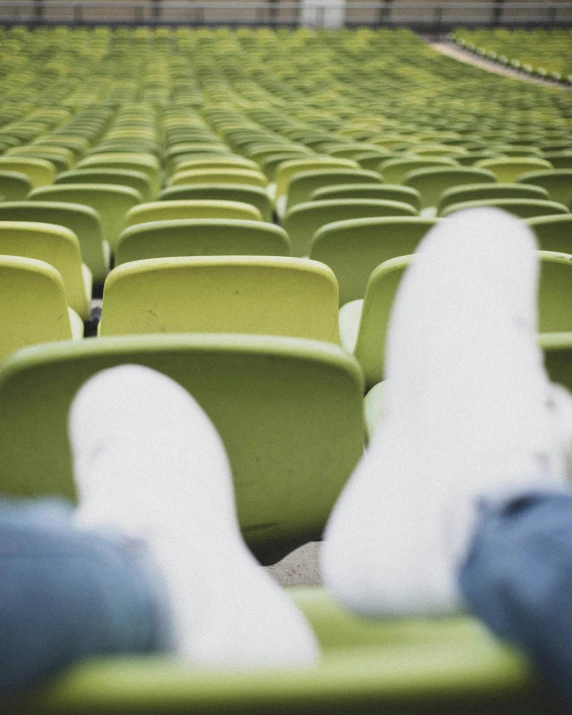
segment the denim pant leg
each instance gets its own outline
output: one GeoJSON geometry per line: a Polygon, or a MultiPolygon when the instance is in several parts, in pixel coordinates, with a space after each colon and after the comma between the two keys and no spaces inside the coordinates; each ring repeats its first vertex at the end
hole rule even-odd
{"type": "Polygon", "coordinates": [[[528,491],[497,504],[484,504],[467,557],[459,572],[460,589],[472,610],[501,638],[522,647],[536,667],[568,700],[572,701],[572,495],[567,492],[558,493],[528,491]]]}
{"type": "Polygon", "coordinates": [[[43,500],[24,502],[0,501],[0,695],[30,686],[88,656],[127,653],[145,653],[164,648],[168,642],[159,579],[156,585],[149,570],[131,549],[131,543],[73,527],[70,507],[61,502],[43,500]]]}

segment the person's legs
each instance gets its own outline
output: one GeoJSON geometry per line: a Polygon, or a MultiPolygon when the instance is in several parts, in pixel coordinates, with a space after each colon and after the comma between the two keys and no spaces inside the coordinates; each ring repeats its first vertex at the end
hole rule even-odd
{"type": "Polygon", "coordinates": [[[167,618],[152,573],[134,551],[135,545],[125,540],[110,538],[78,529],[73,525],[71,505],[50,500],[2,501],[0,505],[0,696],[40,683],[45,678],[89,656],[124,653],[144,653],[164,649],[168,644],[167,618]]]}
{"type": "Polygon", "coordinates": [[[459,572],[459,582],[462,593],[472,610],[499,637],[523,648],[538,669],[568,700],[572,698],[572,492],[557,492],[524,491],[503,500],[483,502],[471,544],[459,572]]]}
{"type": "Polygon", "coordinates": [[[175,651],[194,665],[240,669],[253,668],[307,667],[318,659],[318,643],[303,616],[280,587],[255,560],[242,539],[236,513],[232,478],[225,449],[215,428],[197,402],[180,385],[164,375],[136,364],[107,369],[90,379],[76,395],[70,413],[70,436],[80,503],[77,513],[78,526],[112,530],[142,540],[161,575],[172,615],[175,651]]]}
{"type": "Polygon", "coordinates": [[[368,615],[384,615],[446,613],[459,608],[460,598],[456,572],[470,540],[480,498],[529,486],[551,488],[563,484],[568,467],[565,447],[569,435],[570,396],[550,384],[543,367],[536,335],[536,299],[538,262],[533,234],[524,223],[500,211],[485,209],[458,213],[439,224],[427,234],[400,286],[392,316],[388,339],[384,415],[368,449],[336,504],[326,529],[321,566],[326,586],[347,607],[368,615]]]}

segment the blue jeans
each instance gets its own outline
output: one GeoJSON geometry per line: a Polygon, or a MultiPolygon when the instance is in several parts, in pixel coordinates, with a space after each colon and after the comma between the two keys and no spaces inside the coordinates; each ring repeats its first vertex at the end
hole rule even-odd
{"type": "Polygon", "coordinates": [[[540,673],[568,700],[572,702],[572,494],[528,491],[497,504],[484,504],[468,554],[459,574],[461,591],[475,614],[483,620],[497,636],[522,648],[540,673]]]}
{"type": "MultiPolygon", "coordinates": [[[[170,649],[169,612],[159,580],[131,542],[77,529],[72,525],[70,507],[60,502],[42,500],[35,502],[0,502],[0,695],[28,687],[88,656],[127,653],[146,653],[170,649]]],[[[470,549],[458,576],[461,589],[472,610],[500,637],[521,647],[558,690],[572,701],[572,494],[528,492],[498,504],[484,504],[470,549]]]]}
{"type": "Polygon", "coordinates": [[[127,653],[145,653],[168,648],[168,618],[159,578],[155,580],[152,568],[138,551],[135,542],[78,529],[71,522],[71,506],[54,500],[22,502],[0,501],[0,694],[6,694],[26,687],[88,656],[127,653]]]}

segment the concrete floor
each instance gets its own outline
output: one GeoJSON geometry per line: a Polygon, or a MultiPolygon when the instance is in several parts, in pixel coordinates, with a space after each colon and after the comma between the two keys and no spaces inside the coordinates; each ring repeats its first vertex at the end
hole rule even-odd
{"type": "Polygon", "coordinates": [[[311,542],[300,547],[286,556],[286,557],[276,564],[264,568],[283,586],[299,585],[317,585],[321,584],[321,580],[318,563],[319,542],[311,542]]]}

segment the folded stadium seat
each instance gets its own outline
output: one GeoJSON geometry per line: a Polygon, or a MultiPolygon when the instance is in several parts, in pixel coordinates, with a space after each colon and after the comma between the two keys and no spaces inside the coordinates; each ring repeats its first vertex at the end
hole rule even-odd
{"type": "Polygon", "coordinates": [[[566,387],[568,390],[572,390],[572,332],[557,332],[555,333],[545,332],[540,334],[539,338],[539,342],[543,350],[545,366],[551,380],[566,387]]]}
{"type": "Polygon", "coordinates": [[[45,146],[51,146],[64,148],[72,152],[76,161],[80,159],[90,148],[90,142],[85,138],[80,136],[76,136],[72,134],[67,135],[61,134],[53,134],[41,136],[41,143],[45,146]]]}
{"type": "Polygon", "coordinates": [[[222,200],[240,202],[253,205],[260,211],[261,216],[264,221],[271,222],[273,215],[273,207],[269,197],[262,187],[246,184],[221,183],[189,184],[174,184],[163,190],[159,195],[158,200],[222,200]]]}
{"type": "Polygon", "coordinates": [[[385,134],[382,135],[370,137],[369,142],[379,147],[390,151],[397,150],[403,151],[406,150],[414,152],[414,148],[417,143],[416,137],[405,134],[385,134]]]}
{"type": "Polygon", "coordinates": [[[561,214],[557,215],[539,216],[526,219],[526,223],[532,228],[537,238],[539,249],[547,251],[552,251],[572,254],[572,214],[561,214]]]}
{"type": "Polygon", "coordinates": [[[338,281],[341,306],[347,303],[364,297],[371,273],[380,264],[390,259],[413,253],[422,238],[438,221],[434,218],[422,218],[418,216],[402,216],[400,217],[384,217],[362,218],[339,221],[324,225],[314,235],[310,248],[309,257],[327,264],[334,272],[338,281]]]}
{"type": "Polygon", "coordinates": [[[189,141],[177,142],[168,147],[165,152],[165,159],[168,164],[175,160],[177,156],[198,152],[207,154],[222,155],[231,154],[231,150],[227,145],[220,142],[221,141],[189,141]]]}
{"type": "Polygon", "coordinates": [[[349,219],[364,218],[376,216],[414,216],[418,213],[410,204],[398,201],[375,199],[339,199],[335,200],[310,201],[298,204],[288,211],[283,221],[283,225],[290,238],[293,256],[308,256],[310,249],[311,241],[318,229],[328,223],[349,219]]]}
{"type": "Polygon", "coordinates": [[[202,168],[182,171],[178,170],[173,174],[170,180],[170,185],[174,186],[182,184],[199,184],[216,183],[239,184],[263,188],[267,186],[268,181],[265,175],[259,171],[243,168],[226,168],[222,167],[206,168],[202,168]]]}
{"type": "Polygon", "coordinates": [[[288,161],[298,160],[308,157],[308,153],[297,151],[299,150],[289,150],[287,151],[282,151],[265,156],[263,159],[260,159],[260,167],[263,172],[271,182],[275,182],[277,171],[282,164],[288,161]]]}
{"type": "Polygon", "coordinates": [[[75,157],[71,150],[59,147],[33,143],[9,149],[4,156],[8,157],[28,157],[42,159],[50,162],[55,167],[57,172],[69,170],[75,165],[75,157]]]}
{"type": "Polygon", "coordinates": [[[0,255],[8,255],[25,257],[43,261],[53,266],[60,274],[64,285],[66,302],[85,322],[90,318],[92,290],[92,273],[82,260],[79,241],[72,231],[62,226],[47,223],[16,221],[0,221],[0,255]]]}
{"type": "Polygon", "coordinates": [[[9,355],[23,347],[51,341],[66,340],[83,337],[83,323],[80,317],[67,305],[64,285],[60,274],[54,267],[43,261],[21,256],[0,255],[0,321],[2,337],[0,341],[0,360],[5,360],[9,355]]]}
{"type": "Polygon", "coordinates": [[[543,250],[539,251],[541,263],[539,291],[538,296],[538,313],[539,329],[540,333],[557,332],[572,332],[572,255],[543,250]]]}
{"type": "Polygon", "coordinates": [[[546,171],[535,171],[522,174],[517,180],[518,183],[535,185],[544,188],[549,194],[552,200],[563,204],[570,208],[572,201],[572,168],[570,169],[554,169],[546,171]]]}
{"type": "Polygon", "coordinates": [[[88,151],[90,157],[100,154],[121,153],[134,153],[143,155],[159,157],[162,152],[161,148],[154,140],[137,138],[137,139],[118,138],[116,139],[105,139],[88,151]]]}
{"type": "Polygon", "coordinates": [[[544,151],[542,156],[552,164],[555,169],[572,169],[572,151],[544,151]]]}
{"type": "Polygon", "coordinates": [[[31,182],[33,187],[37,187],[52,184],[56,176],[56,171],[55,167],[51,162],[41,159],[31,157],[15,156],[6,156],[5,154],[0,157],[0,171],[6,171],[19,172],[27,175],[31,182]]]}
{"type": "Polygon", "coordinates": [[[111,247],[112,251],[118,236],[125,226],[125,217],[130,209],[141,203],[142,199],[138,191],[130,187],[113,184],[81,183],[73,184],[57,184],[34,189],[29,196],[30,200],[43,201],[68,202],[85,205],[97,211],[100,219],[103,238],[111,247]]]}
{"type": "Polygon", "coordinates": [[[497,179],[494,173],[490,171],[473,167],[436,167],[413,170],[406,174],[403,181],[404,185],[414,188],[421,194],[423,209],[436,208],[444,191],[450,188],[466,184],[485,183],[496,183],[497,179]]]}
{"type": "Polygon", "coordinates": [[[165,200],[140,204],[129,211],[124,222],[126,227],[151,221],[215,218],[231,219],[262,220],[260,212],[255,206],[237,201],[215,200],[165,200]]]}
{"type": "Polygon", "coordinates": [[[260,165],[268,156],[273,156],[280,153],[289,152],[301,158],[311,156],[314,152],[305,146],[287,142],[275,143],[264,143],[249,145],[248,158],[260,165]]]}
{"type": "Polygon", "coordinates": [[[178,334],[112,337],[64,343],[21,352],[0,370],[0,482],[4,496],[59,495],[74,499],[75,491],[67,433],[68,409],[78,387],[95,372],[118,364],[139,363],[166,373],[189,390],[205,410],[221,434],[232,466],[240,524],[247,543],[262,563],[274,563],[299,545],[320,538],[330,511],[363,450],[364,430],[362,411],[363,380],[357,362],[340,347],[328,342],[259,335],[178,334]]]}
{"type": "Polygon", "coordinates": [[[361,184],[365,183],[382,184],[382,179],[377,172],[360,169],[344,168],[328,168],[330,167],[297,172],[290,180],[284,200],[278,199],[276,206],[279,216],[283,216],[288,211],[296,205],[310,200],[310,196],[314,190],[323,186],[330,186],[336,184],[361,184]]]}
{"type": "Polygon", "coordinates": [[[493,159],[504,158],[508,156],[501,151],[492,149],[488,150],[469,151],[465,154],[456,156],[455,159],[458,164],[464,166],[475,166],[478,161],[485,159],[493,159]]]}
{"type": "Polygon", "coordinates": [[[46,201],[29,201],[0,202],[0,221],[16,221],[48,223],[63,226],[71,230],[77,237],[80,245],[82,260],[91,271],[95,285],[100,287],[109,271],[110,261],[110,251],[109,244],[103,239],[99,217],[98,213],[93,209],[80,204],[46,201]]]}
{"type": "Polygon", "coordinates": [[[400,156],[400,157],[384,159],[379,163],[377,168],[383,178],[384,182],[392,184],[402,184],[406,175],[410,172],[418,169],[444,167],[455,167],[459,166],[458,162],[454,159],[445,157],[441,158],[424,158],[412,156],[400,156]]]}
{"type": "Polygon", "coordinates": [[[331,156],[344,158],[355,159],[359,155],[367,151],[372,151],[383,155],[383,151],[377,145],[364,142],[346,142],[329,143],[321,146],[320,151],[331,156]]]}
{"type": "Polygon", "coordinates": [[[436,144],[415,144],[412,148],[416,155],[420,156],[421,158],[428,157],[434,157],[438,158],[443,157],[447,157],[455,159],[459,156],[465,155],[469,151],[463,147],[459,147],[436,144]]]}
{"type": "Polygon", "coordinates": [[[79,161],[76,165],[76,169],[92,168],[131,169],[146,173],[151,181],[153,194],[157,194],[161,187],[161,169],[160,164],[157,158],[148,154],[132,152],[107,152],[109,153],[96,154],[87,156],[79,161]]]}
{"type": "Polygon", "coordinates": [[[203,256],[148,259],[122,264],[109,274],[104,287],[102,314],[99,330],[100,335],[177,332],[239,333],[266,334],[308,338],[338,343],[338,285],[332,270],[317,262],[297,258],[266,256],[203,256]]]}
{"type": "Polygon", "coordinates": [[[359,169],[359,165],[354,160],[331,157],[323,155],[316,155],[312,157],[293,159],[281,163],[276,171],[274,196],[277,202],[287,195],[289,185],[292,178],[295,174],[306,171],[325,169],[344,168],[359,169]]]}
{"type": "Polygon", "coordinates": [[[30,179],[28,175],[19,171],[11,171],[0,169],[0,201],[4,201],[21,200],[25,199],[33,187],[30,179]]]}
{"type": "Polygon", "coordinates": [[[141,171],[124,169],[109,169],[76,169],[60,173],[56,178],[54,182],[55,185],[62,184],[82,183],[83,184],[91,183],[98,184],[116,184],[120,186],[126,186],[136,190],[141,196],[143,201],[149,201],[153,199],[151,182],[147,174],[141,171]]]}
{"type": "Polygon", "coordinates": [[[421,196],[415,189],[397,184],[374,184],[370,183],[344,184],[342,183],[329,186],[322,186],[312,191],[309,200],[328,200],[346,198],[369,198],[399,201],[409,203],[418,212],[421,207],[421,196]]]}
{"type": "Polygon", "coordinates": [[[259,167],[256,162],[241,156],[229,154],[224,156],[211,156],[199,158],[181,160],[174,163],[174,170],[178,172],[216,168],[244,168],[258,171],[259,167]]]}
{"type": "Polygon", "coordinates": [[[368,281],[364,298],[355,300],[345,304],[340,310],[339,318],[341,343],[344,347],[355,355],[363,370],[366,389],[370,388],[383,379],[383,368],[385,352],[385,343],[391,310],[396,292],[403,276],[412,259],[410,254],[390,259],[377,266],[372,272],[368,281]]]}
{"type": "Polygon", "coordinates": [[[393,153],[380,149],[376,150],[369,150],[357,153],[353,157],[354,161],[356,161],[362,169],[378,171],[378,169],[380,162],[393,156],[393,153]]]}
{"type": "Polygon", "coordinates": [[[498,182],[509,183],[516,182],[521,175],[529,172],[545,170],[554,168],[548,160],[537,157],[509,157],[505,159],[501,158],[484,159],[477,162],[474,166],[492,171],[496,175],[498,182]]]}
{"type": "MultiPolygon", "coordinates": [[[[401,279],[414,257],[410,255],[388,260],[380,265],[372,272],[363,301],[357,300],[348,303],[340,309],[340,336],[342,344],[346,349],[353,352],[363,369],[367,390],[384,378],[383,370],[386,338],[392,305],[401,279]]],[[[540,333],[555,332],[572,332],[572,255],[539,250],[540,270],[538,297],[538,328],[540,333]]]]}
{"type": "Polygon", "coordinates": [[[529,218],[537,216],[542,216],[562,214],[568,214],[569,210],[565,205],[552,201],[540,199],[487,199],[462,202],[450,205],[442,211],[442,216],[446,216],[456,211],[472,208],[478,208],[486,206],[493,206],[509,212],[520,218],[529,218]]]}
{"type": "Polygon", "coordinates": [[[131,261],[152,258],[181,256],[232,255],[260,255],[290,256],[290,243],[287,234],[282,227],[267,222],[238,219],[210,218],[212,219],[189,219],[158,221],[152,221],[131,226],[121,233],[116,244],[115,257],[115,266],[131,261]]]}
{"type": "Polygon", "coordinates": [[[494,199],[505,198],[516,199],[529,198],[545,200],[549,200],[548,192],[539,186],[520,184],[522,183],[501,183],[497,184],[471,184],[453,187],[444,191],[441,197],[437,208],[439,214],[451,205],[465,201],[494,199]]]}
{"type": "Polygon", "coordinates": [[[514,144],[507,143],[506,145],[501,145],[502,152],[508,157],[513,158],[543,158],[543,154],[540,148],[536,144],[532,145],[514,144]]]}

